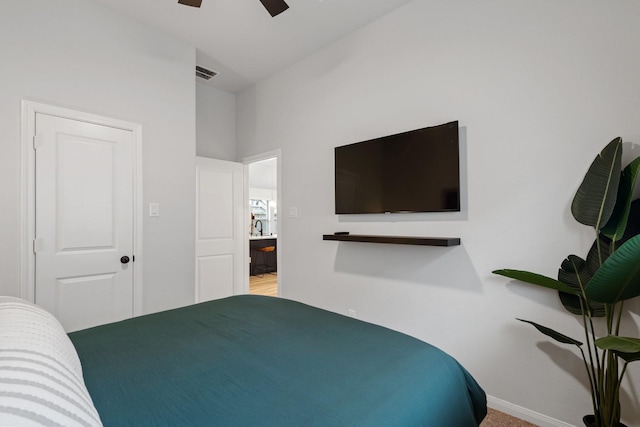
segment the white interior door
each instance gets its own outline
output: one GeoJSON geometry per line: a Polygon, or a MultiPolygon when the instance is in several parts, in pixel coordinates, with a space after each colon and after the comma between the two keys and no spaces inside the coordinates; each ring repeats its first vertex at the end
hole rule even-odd
{"type": "Polygon", "coordinates": [[[52,312],[61,322],[67,331],[71,331],[132,317],[133,313],[133,235],[134,144],[131,131],[38,113],[36,117],[35,168],[35,302],[52,312]]]}
{"type": "Polygon", "coordinates": [[[244,169],[242,164],[219,160],[197,157],[196,162],[196,301],[200,302],[229,296],[243,292],[245,277],[244,244],[248,237],[249,222],[245,213],[244,186],[244,169]]]}

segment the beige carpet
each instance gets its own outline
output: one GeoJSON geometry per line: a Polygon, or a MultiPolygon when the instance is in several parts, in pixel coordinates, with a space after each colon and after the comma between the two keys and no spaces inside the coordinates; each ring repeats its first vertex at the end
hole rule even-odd
{"type": "Polygon", "coordinates": [[[489,408],[487,416],[481,424],[481,427],[537,427],[536,425],[519,419],[495,410],[489,408]]]}

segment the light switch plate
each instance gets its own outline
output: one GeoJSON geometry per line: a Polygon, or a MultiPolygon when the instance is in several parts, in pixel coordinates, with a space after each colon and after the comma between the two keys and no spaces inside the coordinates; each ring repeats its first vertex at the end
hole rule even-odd
{"type": "Polygon", "coordinates": [[[153,217],[156,216],[160,216],[159,207],[159,203],[155,203],[155,202],[149,204],[149,216],[153,217]]]}

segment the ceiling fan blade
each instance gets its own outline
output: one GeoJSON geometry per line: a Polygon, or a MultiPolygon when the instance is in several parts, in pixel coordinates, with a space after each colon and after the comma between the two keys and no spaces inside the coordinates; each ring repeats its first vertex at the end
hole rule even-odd
{"type": "Polygon", "coordinates": [[[274,17],[288,9],[289,7],[284,0],[259,0],[267,10],[272,17],[274,17]]]}
{"type": "Polygon", "coordinates": [[[181,4],[185,5],[199,8],[201,6],[202,0],[178,0],[178,3],[181,4]]]}

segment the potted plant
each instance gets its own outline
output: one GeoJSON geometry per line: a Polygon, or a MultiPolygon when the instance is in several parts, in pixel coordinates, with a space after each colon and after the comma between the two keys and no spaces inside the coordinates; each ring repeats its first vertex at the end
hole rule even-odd
{"type": "Polygon", "coordinates": [[[530,324],[547,336],[560,343],[575,346],[580,351],[588,376],[594,414],[584,417],[586,426],[607,427],[621,426],[620,387],[629,363],[640,360],[640,339],[620,336],[622,320],[626,320],[624,302],[640,295],[640,200],[632,201],[634,188],[640,167],[640,156],[621,170],[622,138],[616,138],[605,147],[592,163],[572,202],[571,209],[572,215],[578,222],[594,228],[596,236],[594,243],[584,259],[570,254],[561,264],[557,279],[526,271],[505,269],[497,270],[492,273],[558,291],[563,305],[568,311],[579,316],[584,329],[584,343],[532,321],[517,319],[530,324]],[[604,324],[595,321],[596,316],[604,318],[604,324]]]}

